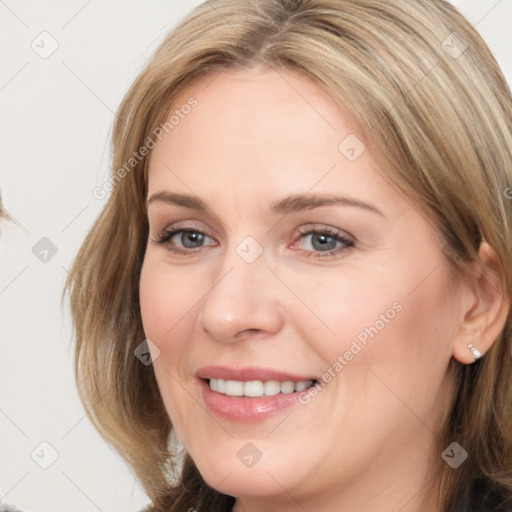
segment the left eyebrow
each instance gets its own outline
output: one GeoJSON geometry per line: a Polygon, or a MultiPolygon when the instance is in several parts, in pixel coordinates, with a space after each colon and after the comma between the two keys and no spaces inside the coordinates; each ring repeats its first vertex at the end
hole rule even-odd
{"type": "Polygon", "coordinates": [[[375,206],[371,204],[349,196],[344,196],[317,194],[306,194],[304,195],[294,195],[276,201],[271,204],[271,211],[275,213],[280,213],[284,214],[294,212],[311,209],[323,206],[329,206],[334,205],[350,207],[356,207],[379,215],[386,218],[385,214],[375,206]]]}

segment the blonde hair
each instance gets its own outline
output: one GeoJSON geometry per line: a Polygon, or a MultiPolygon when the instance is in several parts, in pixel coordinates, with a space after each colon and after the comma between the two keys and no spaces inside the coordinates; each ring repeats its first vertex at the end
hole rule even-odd
{"type": "MultiPolygon", "coordinates": [[[[235,498],[220,494],[206,485],[188,454],[185,458],[182,475],[174,474],[180,466],[171,441],[173,431],[152,370],[134,357],[134,349],[145,339],[139,307],[138,281],[148,235],[146,204],[148,157],[126,165],[168,116],[178,94],[198,76],[231,68],[271,67],[296,72],[315,81],[357,116],[371,149],[382,155],[381,170],[414,203],[428,212],[442,237],[443,250],[456,276],[467,276],[478,257],[478,248],[483,239],[495,250],[503,266],[503,295],[512,298],[512,202],[504,192],[512,185],[512,98],[500,68],[479,34],[453,6],[443,0],[209,0],[195,9],[162,43],[147,66],[134,82],[119,108],[113,135],[113,180],[111,196],[80,250],[67,280],[76,334],[76,377],[81,399],[98,430],[130,464],[154,504],[153,511],[185,511],[191,507],[211,511],[231,510],[235,498]]],[[[449,510],[474,481],[485,479],[508,495],[512,495],[512,359],[511,342],[512,318],[509,312],[503,331],[485,356],[474,364],[464,365],[452,360],[451,365],[458,386],[452,409],[438,438],[438,503],[442,510],[449,510]],[[455,439],[471,456],[456,472],[441,460],[440,453],[455,439]]]]}

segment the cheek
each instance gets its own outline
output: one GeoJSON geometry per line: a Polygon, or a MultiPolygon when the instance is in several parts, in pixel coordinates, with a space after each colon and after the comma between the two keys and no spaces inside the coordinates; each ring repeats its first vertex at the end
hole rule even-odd
{"type": "Polygon", "coordinates": [[[160,390],[168,412],[174,418],[177,405],[182,399],[183,389],[178,383],[190,378],[190,369],[187,363],[189,359],[191,345],[189,341],[192,335],[195,316],[203,294],[196,279],[185,278],[185,273],[175,272],[171,273],[165,266],[146,261],[142,268],[139,288],[141,315],[145,335],[159,350],[158,358],[153,356],[153,367],[160,390]]]}
{"type": "Polygon", "coordinates": [[[191,406],[189,394],[184,391],[183,384],[188,376],[186,363],[192,326],[195,312],[194,308],[202,294],[196,281],[184,277],[185,273],[171,272],[163,265],[146,260],[141,271],[139,290],[141,314],[145,335],[160,351],[158,357],[154,358],[153,369],[166,410],[180,439],[187,439],[187,430],[183,426],[187,424],[182,417],[191,417],[187,412],[191,406]]]}
{"type": "Polygon", "coordinates": [[[407,397],[418,387],[417,381],[434,384],[444,378],[450,358],[454,324],[449,297],[447,293],[441,266],[436,267],[436,260],[434,256],[425,264],[417,258],[392,264],[388,261],[386,267],[369,265],[364,269],[344,269],[343,275],[323,279],[295,280],[290,276],[288,281],[296,293],[308,305],[310,313],[301,305],[297,306],[294,317],[297,326],[301,326],[302,334],[327,364],[324,370],[339,375],[343,374],[350,378],[336,380],[356,393],[369,385],[368,377],[374,381],[376,387],[382,386],[370,369],[407,397]]]}
{"type": "Polygon", "coordinates": [[[317,279],[290,275],[284,278],[300,301],[295,300],[289,313],[290,321],[301,330],[304,339],[308,340],[314,350],[319,353],[326,362],[334,362],[338,356],[353,348],[353,352],[363,356],[363,350],[358,351],[357,343],[362,350],[374,339],[383,338],[391,325],[397,323],[403,311],[400,294],[389,285],[389,270],[369,269],[363,270],[356,268],[340,268],[338,272],[332,272],[317,279]]]}
{"type": "Polygon", "coordinates": [[[163,265],[155,264],[150,261],[144,263],[141,273],[139,288],[141,315],[146,336],[150,339],[163,351],[164,347],[164,342],[169,339],[181,339],[183,336],[177,336],[190,322],[194,308],[202,295],[198,281],[189,276],[185,277],[185,273],[171,272],[163,265]]]}

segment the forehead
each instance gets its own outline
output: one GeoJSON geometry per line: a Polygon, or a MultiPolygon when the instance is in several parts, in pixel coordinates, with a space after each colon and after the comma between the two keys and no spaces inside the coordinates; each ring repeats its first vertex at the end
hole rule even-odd
{"type": "Polygon", "coordinates": [[[178,95],[166,119],[174,116],[172,129],[165,133],[152,152],[149,168],[148,196],[165,189],[199,195],[208,203],[223,201],[235,207],[248,205],[261,197],[278,197],[287,194],[305,194],[312,190],[318,193],[347,193],[360,198],[394,202],[399,208],[395,195],[378,170],[378,164],[369,150],[364,149],[366,144],[355,116],[333,99],[326,90],[309,78],[281,70],[226,70],[199,77],[178,95]],[[357,159],[347,158],[346,145],[363,152],[357,159]],[[195,106],[183,108],[192,101],[195,106]]]}
{"type": "Polygon", "coordinates": [[[336,118],[341,113],[355,123],[355,118],[347,111],[342,111],[334,99],[322,86],[303,74],[290,70],[270,68],[238,68],[206,73],[197,78],[178,94],[175,102],[176,106],[185,103],[190,96],[194,95],[202,105],[207,105],[211,111],[215,110],[217,114],[226,114],[233,110],[237,112],[242,108],[242,113],[265,116],[271,111],[287,110],[288,115],[299,114],[309,116],[312,122],[321,122],[331,129],[335,129],[336,118]]]}
{"type": "Polygon", "coordinates": [[[203,76],[180,93],[174,102],[173,111],[178,110],[193,97],[198,105],[173,130],[171,145],[179,146],[192,136],[204,146],[211,144],[234,147],[243,146],[246,151],[258,143],[270,144],[269,149],[278,149],[288,141],[300,139],[303,144],[318,144],[319,140],[324,140],[325,150],[329,147],[336,149],[339,134],[357,129],[357,123],[349,111],[342,111],[327,92],[309,79],[281,70],[227,70],[219,73],[203,76]]]}

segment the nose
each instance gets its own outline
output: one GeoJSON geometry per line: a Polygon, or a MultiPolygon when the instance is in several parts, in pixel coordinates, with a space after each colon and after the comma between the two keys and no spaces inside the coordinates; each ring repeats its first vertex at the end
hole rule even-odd
{"type": "Polygon", "coordinates": [[[201,304],[197,320],[199,327],[215,340],[228,343],[240,340],[247,337],[269,336],[278,332],[283,326],[282,306],[278,295],[280,291],[277,279],[269,269],[263,256],[253,263],[247,263],[235,254],[233,258],[226,259],[223,263],[222,268],[212,283],[201,304]]]}

